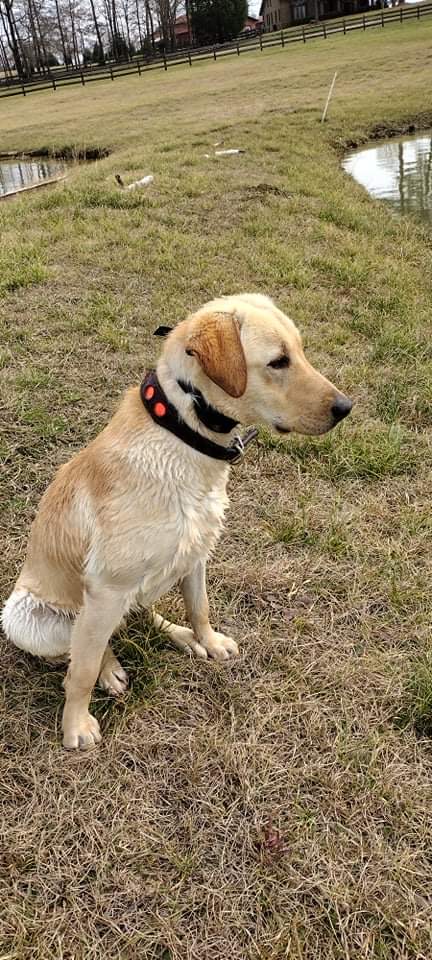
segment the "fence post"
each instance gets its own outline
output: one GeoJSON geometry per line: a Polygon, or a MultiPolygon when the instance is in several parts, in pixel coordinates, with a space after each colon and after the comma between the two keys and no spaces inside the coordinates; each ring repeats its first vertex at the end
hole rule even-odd
{"type": "Polygon", "coordinates": [[[281,34],[281,42],[283,48],[285,46],[284,37],[284,33],[282,29],[281,34]]]}
{"type": "Polygon", "coordinates": [[[52,80],[53,90],[56,91],[56,84],[54,76],[52,76],[52,80]]]}
{"type": "Polygon", "coordinates": [[[137,70],[140,77],[141,75],[141,68],[139,62],[139,60],[137,60],[137,70]]]}
{"type": "Polygon", "coordinates": [[[417,6],[417,19],[421,18],[420,17],[420,6],[417,6]]]}
{"type": "Polygon", "coordinates": [[[381,11],[381,24],[384,29],[384,15],[382,9],[381,11]]]}
{"type": "Polygon", "coordinates": [[[263,50],[262,35],[261,31],[260,30],[259,37],[260,44],[260,48],[261,52],[263,50]]]}
{"type": "Polygon", "coordinates": [[[306,38],[305,29],[303,25],[302,30],[302,34],[303,42],[306,43],[306,38]]]}
{"type": "Polygon", "coordinates": [[[237,53],[239,57],[240,55],[240,51],[239,44],[237,41],[237,53]]]}
{"type": "Polygon", "coordinates": [[[167,63],[165,53],[164,54],[163,58],[164,60],[164,70],[167,71],[167,63]]]}
{"type": "Polygon", "coordinates": [[[403,20],[403,9],[404,8],[400,7],[400,21],[402,24],[403,20]]]}
{"type": "Polygon", "coordinates": [[[26,96],[26,92],[25,87],[23,82],[21,82],[22,92],[24,96],[26,96]]]}
{"type": "Polygon", "coordinates": [[[81,81],[82,85],[85,85],[85,79],[83,74],[81,70],[80,69],[80,73],[81,81]]]}
{"type": "Polygon", "coordinates": [[[365,15],[363,15],[363,30],[367,29],[366,28],[365,15]]]}
{"type": "Polygon", "coordinates": [[[326,40],[327,36],[325,24],[323,21],[323,36],[326,40]]]}
{"type": "Polygon", "coordinates": [[[113,81],[114,79],[112,67],[112,66],[111,62],[109,65],[111,80],[113,81]]]}
{"type": "Polygon", "coordinates": [[[192,65],[192,60],[190,50],[188,52],[188,56],[190,68],[192,65]]]}
{"type": "Polygon", "coordinates": [[[213,52],[214,59],[216,62],[216,48],[214,45],[213,52]]]}
{"type": "Polygon", "coordinates": [[[346,34],[346,22],[344,17],[343,22],[343,32],[345,36],[346,34]]]}

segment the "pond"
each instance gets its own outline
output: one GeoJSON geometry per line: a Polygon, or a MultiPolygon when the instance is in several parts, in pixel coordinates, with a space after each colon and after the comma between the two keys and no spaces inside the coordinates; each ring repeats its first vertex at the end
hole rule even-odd
{"type": "Polygon", "coordinates": [[[432,131],[421,135],[409,136],[373,145],[354,151],[344,158],[343,168],[375,198],[387,200],[402,213],[414,213],[432,228],[432,131]]]}
{"type": "Polygon", "coordinates": [[[4,197],[34,186],[62,177],[65,172],[66,166],[63,162],[56,160],[34,159],[22,159],[0,160],[0,198],[4,197]]]}

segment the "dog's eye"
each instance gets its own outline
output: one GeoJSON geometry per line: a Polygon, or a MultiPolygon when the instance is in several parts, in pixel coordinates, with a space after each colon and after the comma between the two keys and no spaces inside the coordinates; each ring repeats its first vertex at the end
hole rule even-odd
{"type": "Polygon", "coordinates": [[[288,367],[290,363],[289,358],[285,355],[283,355],[270,362],[267,365],[274,369],[280,369],[288,367]]]}

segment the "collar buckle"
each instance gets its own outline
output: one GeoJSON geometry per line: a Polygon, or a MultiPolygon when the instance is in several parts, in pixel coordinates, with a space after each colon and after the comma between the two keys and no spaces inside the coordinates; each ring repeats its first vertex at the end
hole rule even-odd
{"type": "Polygon", "coordinates": [[[237,450],[237,454],[232,458],[231,463],[238,463],[244,455],[247,447],[258,435],[258,430],[255,428],[250,428],[244,435],[235,437],[231,449],[237,450]]]}

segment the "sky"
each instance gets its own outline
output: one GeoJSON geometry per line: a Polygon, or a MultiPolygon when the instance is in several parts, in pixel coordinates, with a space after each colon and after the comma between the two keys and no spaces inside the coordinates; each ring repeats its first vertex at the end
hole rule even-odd
{"type": "Polygon", "coordinates": [[[248,5],[250,15],[257,16],[259,12],[260,3],[260,0],[249,0],[248,5]]]}

